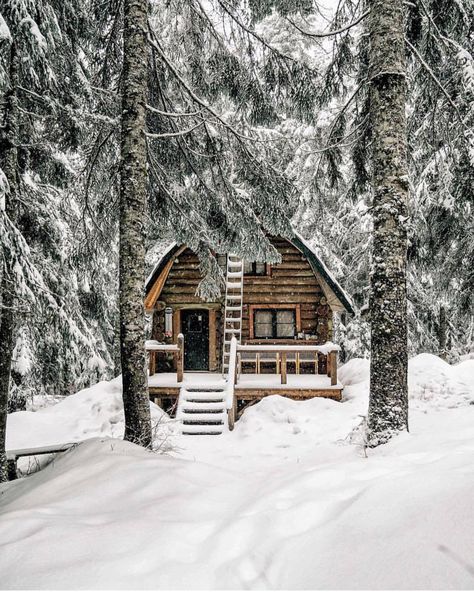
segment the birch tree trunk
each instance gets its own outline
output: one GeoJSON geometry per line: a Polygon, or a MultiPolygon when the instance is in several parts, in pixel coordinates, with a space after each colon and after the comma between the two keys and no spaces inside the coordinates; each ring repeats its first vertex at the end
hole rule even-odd
{"type": "Polygon", "coordinates": [[[408,429],[408,400],[407,377],[408,360],[407,345],[407,295],[406,291],[408,183],[405,105],[406,101],[406,75],[403,4],[400,0],[367,0],[370,8],[369,23],[370,47],[370,105],[372,133],[373,243],[371,278],[371,352],[370,395],[368,419],[368,446],[376,446],[387,441],[397,432],[408,429]]]}
{"type": "MultiPolygon", "coordinates": [[[[0,482],[8,480],[6,453],[5,449],[6,441],[7,410],[9,397],[12,360],[14,345],[14,325],[15,287],[13,273],[11,267],[11,255],[8,251],[6,245],[2,245],[3,251],[3,268],[1,272],[0,297],[1,306],[0,327],[0,482]]],[[[5,202],[5,211],[11,220],[15,222],[16,200],[18,189],[18,178],[17,174],[19,126],[18,121],[18,99],[17,95],[18,81],[18,61],[15,45],[12,41],[10,57],[9,88],[5,97],[5,108],[6,118],[3,133],[0,165],[8,181],[9,188],[5,202]]]]}
{"type": "Polygon", "coordinates": [[[146,447],[151,447],[152,435],[144,343],[145,337],[144,290],[145,272],[145,226],[147,178],[145,124],[145,106],[147,83],[147,0],[124,0],[124,35],[122,87],[120,214],[119,293],[120,321],[120,338],[123,396],[125,419],[125,439],[146,447]]]}

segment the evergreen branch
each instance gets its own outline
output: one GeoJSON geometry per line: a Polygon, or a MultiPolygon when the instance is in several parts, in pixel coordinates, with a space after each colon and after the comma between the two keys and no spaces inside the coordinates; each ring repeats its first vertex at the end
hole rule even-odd
{"type": "Polygon", "coordinates": [[[96,146],[91,162],[87,166],[87,172],[84,191],[84,208],[82,217],[84,228],[87,234],[87,226],[85,217],[85,213],[87,212],[93,224],[99,232],[100,236],[103,234],[103,230],[97,223],[90,207],[89,198],[89,192],[92,175],[97,160],[103,148],[111,137],[114,130],[109,130],[102,140],[96,146]]]}
{"type": "Polygon", "coordinates": [[[283,53],[269,43],[255,31],[246,26],[228,7],[228,3],[221,0],[217,0],[218,3],[228,16],[244,31],[249,35],[255,39],[271,52],[278,57],[284,61],[287,60],[294,62],[297,62],[294,58],[283,53]]]}
{"type": "MultiPolygon", "coordinates": [[[[354,99],[366,83],[368,81],[364,78],[359,84],[350,96],[346,102],[343,106],[338,112],[331,124],[328,135],[327,140],[328,145],[333,136],[334,131],[339,120],[351,104],[354,99]]],[[[321,166],[325,155],[329,151],[329,146],[325,150],[320,151],[321,156],[319,157],[318,162],[315,173],[313,176],[313,179],[318,177],[321,166]]]]}
{"type": "Polygon", "coordinates": [[[174,76],[186,91],[193,101],[194,101],[207,111],[237,138],[240,140],[245,140],[253,142],[260,141],[256,138],[250,137],[240,133],[220,116],[215,110],[202,99],[197,96],[164,53],[156,39],[156,34],[152,29],[152,33],[156,40],[149,38],[149,42],[154,49],[158,52],[162,60],[167,66],[174,76]]]}
{"type": "Polygon", "coordinates": [[[155,139],[160,139],[169,138],[187,135],[198,128],[202,126],[204,122],[202,121],[194,126],[185,130],[174,132],[167,132],[159,134],[146,132],[145,133],[148,138],[155,139]]]}
{"type": "Polygon", "coordinates": [[[111,125],[117,125],[119,120],[103,115],[99,115],[85,111],[78,111],[68,106],[63,105],[57,101],[50,98],[42,96],[31,90],[18,85],[18,90],[19,90],[31,96],[45,104],[50,108],[57,108],[68,113],[73,113],[79,120],[84,116],[94,121],[111,125]]]}
{"type": "Polygon", "coordinates": [[[366,10],[359,18],[345,26],[333,31],[330,31],[326,33],[320,32],[312,32],[306,31],[299,26],[287,16],[285,18],[288,22],[302,34],[311,38],[325,38],[337,35],[347,31],[357,25],[366,17],[370,14],[370,10],[366,10]]]}
{"type": "Polygon", "coordinates": [[[457,117],[463,128],[466,127],[461,115],[457,107],[446,89],[426,62],[418,51],[410,42],[406,37],[405,42],[420,62],[424,68],[441,91],[455,111],[457,117]]]}
{"type": "Polygon", "coordinates": [[[187,117],[200,116],[202,112],[197,111],[186,113],[172,112],[162,111],[147,104],[146,109],[151,112],[157,114],[161,116],[174,118],[187,117]]]}
{"type": "Polygon", "coordinates": [[[221,48],[226,49],[224,41],[221,37],[216,30],[214,25],[211,20],[201,3],[200,0],[194,0],[190,5],[191,9],[203,20],[204,20],[208,23],[210,31],[212,35],[216,40],[221,47],[221,48]],[[198,11],[193,7],[193,2],[197,3],[200,10],[198,11]]]}
{"type": "Polygon", "coordinates": [[[168,197],[170,201],[174,204],[176,208],[188,222],[189,226],[194,226],[194,230],[198,236],[202,235],[202,229],[206,226],[204,220],[197,210],[195,213],[196,217],[202,222],[198,223],[193,217],[190,217],[188,213],[170,191],[166,187],[162,180],[166,176],[165,172],[153,156],[147,142],[147,147],[148,159],[152,175],[161,189],[168,197]],[[161,168],[161,175],[158,171],[157,168],[161,168]]]}
{"type": "Polygon", "coordinates": [[[307,153],[312,154],[324,153],[325,152],[337,148],[341,148],[348,147],[354,144],[354,142],[358,140],[358,137],[348,143],[343,143],[348,139],[353,136],[367,123],[369,117],[367,114],[360,123],[353,129],[350,132],[339,138],[338,138],[336,142],[330,145],[327,144],[323,147],[308,151],[307,153]]]}

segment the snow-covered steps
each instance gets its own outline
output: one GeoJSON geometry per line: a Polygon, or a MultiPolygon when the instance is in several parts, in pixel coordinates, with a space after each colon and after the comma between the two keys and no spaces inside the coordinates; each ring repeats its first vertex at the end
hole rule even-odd
{"type": "Polygon", "coordinates": [[[183,386],[180,392],[176,417],[181,423],[181,428],[182,434],[189,435],[217,435],[222,433],[226,428],[227,412],[225,399],[226,395],[223,387],[217,387],[213,388],[207,385],[202,387],[196,386],[183,386]]]}

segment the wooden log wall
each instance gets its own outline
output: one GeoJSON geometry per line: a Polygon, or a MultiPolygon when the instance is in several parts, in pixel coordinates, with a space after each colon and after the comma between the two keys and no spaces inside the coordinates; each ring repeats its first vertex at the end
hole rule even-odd
{"type": "Polygon", "coordinates": [[[318,343],[323,343],[331,339],[332,329],[332,313],[321,288],[308,261],[291,243],[281,238],[274,238],[270,240],[282,256],[282,263],[271,266],[271,275],[261,276],[244,276],[244,301],[242,342],[250,339],[249,313],[251,305],[261,304],[265,305],[278,304],[300,305],[301,331],[310,335],[315,335],[318,343]]]}

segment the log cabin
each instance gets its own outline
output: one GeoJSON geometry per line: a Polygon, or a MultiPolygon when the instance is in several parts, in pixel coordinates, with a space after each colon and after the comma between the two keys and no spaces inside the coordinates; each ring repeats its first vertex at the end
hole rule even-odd
{"type": "Polygon", "coordinates": [[[147,343],[150,359],[149,391],[151,399],[169,410],[174,408],[183,423],[183,432],[196,434],[221,433],[226,412],[230,428],[244,408],[266,396],[276,394],[298,399],[324,396],[337,400],[342,399],[342,387],[337,378],[337,346],[333,342],[336,317],[341,313],[353,313],[349,298],[310,245],[295,232],[289,237],[268,237],[282,258],[276,265],[262,262],[243,261],[233,254],[216,255],[225,277],[225,288],[220,299],[210,302],[202,300],[196,293],[201,279],[198,256],[187,245],[171,244],[157,263],[146,283],[145,308],[151,319],[151,338],[147,343]]]}

